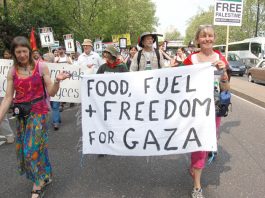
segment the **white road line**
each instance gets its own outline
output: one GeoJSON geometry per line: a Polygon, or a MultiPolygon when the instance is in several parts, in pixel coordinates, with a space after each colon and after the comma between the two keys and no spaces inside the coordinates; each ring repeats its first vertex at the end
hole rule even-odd
{"type": "Polygon", "coordinates": [[[234,94],[232,94],[234,98],[235,97],[236,97],[248,103],[260,108],[260,109],[265,110],[265,108],[258,105],[245,99],[234,94]]]}

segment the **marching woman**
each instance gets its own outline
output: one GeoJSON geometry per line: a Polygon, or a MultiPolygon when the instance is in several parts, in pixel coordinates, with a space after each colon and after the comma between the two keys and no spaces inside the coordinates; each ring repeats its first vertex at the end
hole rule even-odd
{"type": "Polygon", "coordinates": [[[25,37],[19,36],[14,38],[11,44],[11,53],[15,64],[10,69],[7,76],[7,87],[6,94],[0,106],[0,123],[1,123],[12,102],[14,103],[14,113],[17,117],[16,128],[16,149],[18,164],[18,170],[21,175],[25,174],[27,179],[31,180],[33,183],[33,188],[31,194],[33,198],[38,198],[43,197],[44,187],[51,182],[52,170],[48,155],[48,115],[49,108],[46,99],[46,91],[49,96],[54,96],[59,89],[60,81],[69,77],[69,74],[62,72],[57,76],[54,82],[51,81],[48,67],[42,62],[35,62],[32,58],[32,50],[28,41],[25,37]]]}
{"type": "MultiPolygon", "coordinates": [[[[213,49],[213,47],[216,37],[213,26],[211,25],[200,25],[196,33],[195,39],[201,51],[190,54],[184,61],[184,65],[189,65],[201,63],[208,62],[212,63],[218,70],[223,70],[223,73],[218,75],[215,74],[215,85],[208,85],[212,86],[219,85],[214,89],[219,89],[219,91],[228,90],[229,88],[228,74],[226,69],[228,68],[228,64],[224,56],[220,52],[213,49]]],[[[192,191],[192,198],[203,198],[202,190],[201,185],[201,177],[202,171],[205,165],[205,162],[208,156],[208,152],[201,151],[191,153],[191,162],[190,173],[193,178],[194,182],[194,187],[192,191]]],[[[221,117],[216,116],[216,128],[217,136],[218,138],[218,133],[220,126],[221,121],[221,117]]]]}

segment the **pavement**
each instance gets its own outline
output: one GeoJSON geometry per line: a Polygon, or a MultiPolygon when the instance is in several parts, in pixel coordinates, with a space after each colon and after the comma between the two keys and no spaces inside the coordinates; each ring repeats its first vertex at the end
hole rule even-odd
{"type": "Polygon", "coordinates": [[[230,82],[230,84],[231,92],[236,95],[247,100],[248,101],[252,102],[264,108],[265,108],[265,85],[261,84],[251,83],[241,78],[243,77],[232,76],[230,82]]]}
{"type": "MultiPolygon", "coordinates": [[[[188,198],[192,187],[192,179],[188,176],[189,160],[189,155],[178,155],[143,157],[107,156],[103,158],[99,158],[95,155],[88,155],[82,156],[80,152],[80,147],[81,127],[78,121],[78,105],[73,108],[67,109],[62,114],[63,124],[59,131],[49,130],[49,155],[53,169],[53,182],[48,188],[45,194],[45,198],[167,198],[177,197],[182,198],[188,198]]],[[[228,117],[224,118],[221,128],[221,136],[218,147],[218,157],[215,162],[206,168],[202,177],[202,182],[206,198],[253,198],[263,198],[265,193],[265,161],[264,144],[265,146],[264,121],[265,113],[263,109],[244,102],[236,97],[232,97],[233,110],[228,117]],[[251,123],[246,121],[254,117],[251,123]]],[[[32,184],[23,177],[18,176],[16,164],[15,144],[6,144],[1,146],[0,157],[0,198],[5,197],[10,198],[25,197],[29,197],[32,184]]],[[[248,82],[241,77],[233,76],[231,79],[231,89],[234,94],[265,108],[265,85],[256,84],[248,82]]],[[[15,120],[11,120],[12,129],[14,128],[15,120]]]]}

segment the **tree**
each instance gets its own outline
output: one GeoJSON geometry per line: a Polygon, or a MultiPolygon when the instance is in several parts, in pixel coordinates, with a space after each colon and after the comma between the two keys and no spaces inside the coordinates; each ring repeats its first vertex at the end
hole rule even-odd
{"type": "MultiPolygon", "coordinates": [[[[257,16],[257,0],[245,0],[244,3],[243,15],[242,26],[240,27],[231,26],[230,29],[229,42],[238,41],[248,38],[254,37],[255,35],[255,23],[257,16]]],[[[206,24],[213,24],[214,9],[212,5],[211,7],[209,7],[208,11],[201,11],[190,19],[188,27],[186,31],[185,41],[186,45],[189,41],[194,40],[195,34],[199,25],[206,24]]],[[[226,42],[226,26],[215,26],[215,30],[217,37],[216,44],[225,44],[226,42]]],[[[263,0],[262,4],[260,1],[260,15],[259,30],[261,30],[265,28],[265,3],[263,0]]]]}
{"type": "Polygon", "coordinates": [[[177,40],[181,38],[181,34],[180,33],[177,29],[174,29],[165,33],[165,39],[168,40],[177,40]]]}
{"type": "Polygon", "coordinates": [[[74,39],[81,41],[85,38],[93,39],[97,37],[102,37],[106,41],[111,41],[111,34],[130,33],[132,42],[136,44],[138,36],[143,32],[148,31],[154,31],[157,24],[157,20],[155,16],[155,4],[150,0],[128,0],[124,1],[116,0],[75,0],[77,1],[67,0],[63,1],[59,0],[29,0],[25,1],[15,0],[7,0],[9,19],[4,25],[3,20],[0,25],[0,33],[5,32],[7,33],[0,37],[4,42],[7,47],[14,36],[20,35],[29,36],[32,26],[36,29],[43,27],[52,27],[54,32],[54,39],[63,42],[63,34],[74,34],[74,39]]]}

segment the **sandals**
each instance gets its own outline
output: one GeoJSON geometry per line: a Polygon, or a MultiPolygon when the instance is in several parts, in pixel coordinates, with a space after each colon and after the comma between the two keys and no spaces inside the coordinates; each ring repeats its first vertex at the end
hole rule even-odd
{"type": "Polygon", "coordinates": [[[43,198],[44,196],[44,190],[42,189],[38,190],[32,190],[31,192],[32,196],[33,194],[37,194],[39,196],[36,198],[43,198]]]}
{"type": "Polygon", "coordinates": [[[48,178],[44,180],[44,183],[42,187],[43,188],[47,187],[48,185],[52,183],[52,179],[50,178],[48,178]]]}
{"type": "Polygon", "coordinates": [[[52,179],[51,178],[47,178],[46,180],[45,178],[43,185],[42,185],[40,190],[32,190],[31,192],[32,196],[33,194],[37,194],[38,195],[37,198],[43,198],[44,196],[45,190],[48,185],[52,183],[52,179]]]}

